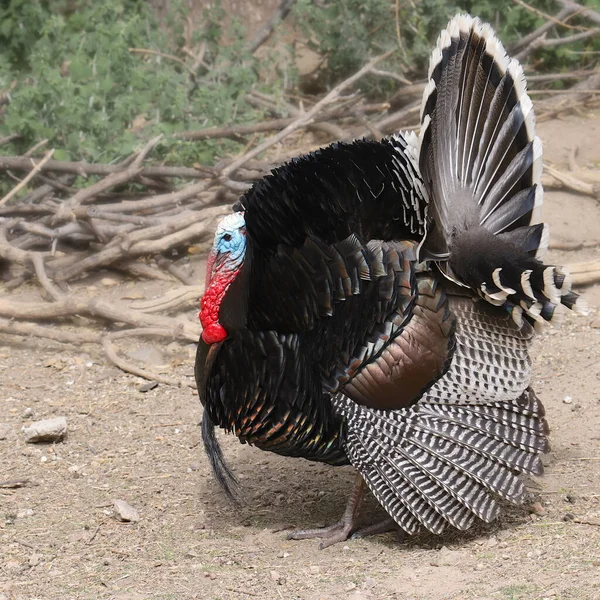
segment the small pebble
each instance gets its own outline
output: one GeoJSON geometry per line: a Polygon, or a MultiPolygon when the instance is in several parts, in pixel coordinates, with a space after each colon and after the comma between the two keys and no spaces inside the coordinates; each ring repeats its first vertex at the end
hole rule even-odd
{"type": "Polygon", "coordinates": [[[566,494],[565,499],[568,502],[572,504],[576,503],[577,499],[576,495],[572,493],[568,493],[570,494],[566,494]]]}
{"type": "Polygon", "coordinates": [[[309,567],[309,571],[313,574],[318,574],[320,571],[320,567],[318,566],[314,566],[314,565],[309,567]]]}
{"type": "Polygon", "coordinates": [[[23,412],[22,417],[24,419],[30,419],[34,417],[34,412],[32,408],[31,407],[27,407],[23,412]]]}
{"type": "Polygon", "coordinates": [[[530,513],[542,516],[544,515],[546,511],[540,502],[536,502],[532,504],[529,506],[530,513]]]}
{"type": "Polygon", "coordinates": [[[284,584],[286,580],[281,576],[279,572],[275,571],[270,571],[270,579],[279,585],[283,585],[284,584]]]}
{"type": "Polygon", "coordinates": [[[24,427],[23,430],[26,442],[30,443],[47,442],[56,442],[62,440],[65,436],[67,432],[67,421],[65,417],[55,417],[57,418],[48,419],[32,423],[29,427],[24,427]]]}
{"type": "Polygon", "coordinates": [[[119,499],[114,499],[114,508],[116,517],[121,521],[126,522],[135,522],[139,521],[140,517],[138,511],[134,509],[131,505],[124,501],[119,499]]]}
{"type": "Polygon", "coordinates": [[[42,555],[34,553],[30,557],[28,563],[30,567],[34,567],[38,565],[42,559],[42,555]]]}
{"type": "Polygon", "coordinates": [[[22,518],[30,516],[32,516],[34,513],[33,509],[29,508],[24,508],[26,509],[19,509],[17,512],[16,517],[18,518],[22,518]]]}
{"type": "Polygon", "coordinates": [[[150,381],[148,382],[143,384],[139,386],[138,391],[144,393],[156,388],[158,386],[158,382],[154,381],[150,381]]]}
{"type": "Polygon", "coordinates": [[[477,563],[475,567],[476,572],[477,571],[481,571],[484,570],[485,567],[484,566],[482,563],[477,563]]]}
{"type": "Polygon", "coordinates": [[[563,403],[567,404],[571,404],[573,402],[573,398],[572,397],[567,395],[563,399],[563,403]]]}
{"type": "Polygon", "coordinates": [[[575,519],[574,515],[570,513],[566,513],[563,517],[563,521],[567,522],[572,521],[575,519]]]}

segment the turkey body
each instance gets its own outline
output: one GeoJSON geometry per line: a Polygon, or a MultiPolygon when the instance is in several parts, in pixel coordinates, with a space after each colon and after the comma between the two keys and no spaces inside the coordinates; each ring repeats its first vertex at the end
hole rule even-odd
{"type": "Polygon", "coordinates": [[[519,473],[541,474],[540,454],[547,449],[547,427],[542,406],[531,389],[528,348],[536,327],[544,321],[558,321],[564,308],[582,308],[565,271],[540,261],[547,242],[547,228],[539,222],[541,146],[533,128],[533,112],[519,64],[509,59],[489,27],[464,14],[453,19],[441,35],[433,53],[423,102],[421,134],[333,145],[290,162],[256,183],[218,227],[207,271],[207,289],[200,312],[204,330],[197,352],[196,377],[205,412],[203,426],[204,443],[219,481],[230,490],[231,478],[214,437],[214,424],[265,450],[336,465],[352,463],[388,514],[409,534],[423,527],[438,534],[448,525],[465,530],[478,518],[490,522],[498,513],[498,497],[518,504],[525,492],[519,473]]]}

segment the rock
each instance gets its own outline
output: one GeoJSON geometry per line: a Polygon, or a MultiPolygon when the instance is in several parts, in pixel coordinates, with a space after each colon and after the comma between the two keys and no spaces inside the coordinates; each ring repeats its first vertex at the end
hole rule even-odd
{"type": "Polygon", "coordinates": [[[159,349],[151,345],[142,345],[136,349],[126,352],[127,356],[151,366],[164,366],[166,361],[163,354],[159,349]]]}
{"type": "Polygon", "coordinates": [[[568,493],[565,497],[565,501],[572,504],[576,503],[577,499],[577,498],[576,494],[572,493],[568,493]]]}
{"type": "Polygon", "coordinates": [[[545,515],[545,511],[546,512],[544,508],[540,502],[534,502],[534,503],[530,505],[529,509],[530,513],[541,516],[545,515]]]}
{"type": "Polygon", "coordinates": [[[29,419],[34,418],[34,412],[32,408],[31,407],[27,407],[23,412],[22,417],[24,419],[29,419]]]}
{"type": "Polygon", "coordinates": [[[26,442],[30,443],[47,442],[56,442],[62,440],[65,436],[67,432],[67,421],[65,417],[55,417],[57,418],[48,419],[32,423],[29,427],[24,427],[23,430],[26,442]]]}
{"type": "Polygon", "coordinates": [[[279,572],[275,571],[270,571],[270,578],[279,585],[283,585],[284,584],[286,580],[281,576],[279,572]]]}
{"type": "Polygon", "coordinates": [[[42,556],[41,554],[33,553],[29,558],[29,559],[28,563],[30,567],[34,567],[38,565],[41,561],[43,557],[42,556]]]}
{"type": "Polygon", "coordinates": [[[119,284],[120,283],[117,279],[111,278],[104,278],[102,279],[101,280],[101,284],[105,286],[114,286],[119,284]]]}
{"type": "Polygon", "coordinates": [[[568,395],[563,398],[563,403],[568,404],[572,404],[573,400],[574,399],[570,396],[568,395]]]}
{"type": "Polygon", "coordinates": [[[121,521],[126,522],[135,522],[139,521],[140,517],[138,511],[133,508],[133,507],[123,500],[116,499],[112,502],[114,502],[114,508],[116,517],[121,521]]]}
{"type": "Polygon", "coordinates": [[[0,423],[0,440],[4,440],[8,438],[12,431],[12,427],[9,424],[5,423],[0,423]]]}
{"type": "Polygon", "coordinates": [[[137,390],[143,393],[144,393],[156,388],[158,386],[158,382],[154,381],[150,381],[146,383],[141,385],[137,390]]]}

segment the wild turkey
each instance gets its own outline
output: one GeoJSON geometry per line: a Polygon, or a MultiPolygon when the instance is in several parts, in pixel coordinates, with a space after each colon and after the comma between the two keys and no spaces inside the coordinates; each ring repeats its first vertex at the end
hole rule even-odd
{"type": "MultiPolygon", "coordinates": [[[[541,474],[540,454],[548,449],[544,408],[531,389],[528,348],[536,326],[561,319],[564,308],[585,310],[564,269],[540,262],[548,241],[548,227],[540,223],[542,150],[534,131],[534,113],[519,63],[510,59],[489,26],[465,14],[451,19],[432,54],[422,106],[420,135],[397,135],[379,142],[362,140],[349,144],[339,143],[294,160],[257,182],[218,225],[210,258],[200,316],[204,328],[197,355],[196,374],[200,398],[204,406],[203,437],[217,479],[231,494],[232,480],[214,435],[215,424],[264,450],[337,465],[351,463],[388,514],[409,535],[423,527],[439,534],[449,525],[464,531],[478,518],[489,523],[498,513],[498,498],[518,504],[525,496],[520,474],[541,474]]],[[[361,480],[339,525],[322,531],[301,532],[294,537],[322,536],[324,546],[347,538],[355,527],[354,519],[363,485],[361,480]]]]}

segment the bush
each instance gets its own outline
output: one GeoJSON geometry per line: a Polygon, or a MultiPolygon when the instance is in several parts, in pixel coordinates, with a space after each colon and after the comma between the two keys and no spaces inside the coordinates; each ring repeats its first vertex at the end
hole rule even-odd
{"type": "MultiPolygon", "coordinates": [[[[15,81],[0,129],[0,135],[19,134],[22,138],[10,149],[15,152],[23,151],[37,141],[48,137],[49,145],[59,148],[55,157],[109,162],[129,154],[140,142],[158,133],[171,134],[177,131],[232,122],[249,122],[263,115],[245,102],[245,93],[257,84],[257,61],[243,49],[245,35],[235,23],[231,29],[233,42],[225,43],[220,24],[224,15],[217,9],[207,12],[197,36],[206,42],[204,61],[210,63],[210,70],[200,68],[194,77],[189,72],[190,59],[184,64],[163,54],[173,54],[182,61],[186,58],[180,51],[183,14],[178,3],[172,3],[165,26],[161,27],[145,1],[123,0],[72,2],[31,2],[27,0],[10,0],[7,7],[0,10],[0,90],[8,89],[15,81]],[[132,52],[131,47],[150,52],[132,52]]],[[[233,142],[204,142],[200,144],[172,141],[167,137],[159,149],[165,159],[172,161],[211,163],[216,154],[230,151],[233,142]]]]}
{"type": "MultiPolygon", "coordinates": [[[[380,68],[403,74],[410,78],[422,78],[425,72],[432,44],[449,19],[459,12],[467,12],[491,23],[506,46],[518,40],[544,23],[545,19],[535,12],[510,0],[497,1],[493,0],[421,0],[417,2],[386,0],[348,0],[323,2],[321,7],[316,7],[313,0],[297,0],[295,14],[311,47],[327,57],[326,85],[331,85],[353,73],[372,56],[398,47],[401,39],[401,49],[381,64],[380,68]]],[[[592,52],[600,50],[600,35],[575,44],[537,51],[532,59],[532,63],[537,71],[556,71],[583,68],[598,61],[592,52]],[[590,54],[581,54],[585,50],[591,50],[590,54]]],[[[560,7],[551,0],[527,0],[531,7],[549,15],[555,15],[560,7]]],[[[369,89],[375,96],[397,85],[392,79],[371,78],[369,89]]],[[[574,17],[569,23],[591,26],[589,22],[574,17]]],[[[587,0],[588,6],[597,8],[597,0],[587,0]]],[[[560,34],[565,35],[565,28],[558,28],[560,34]]]]}

